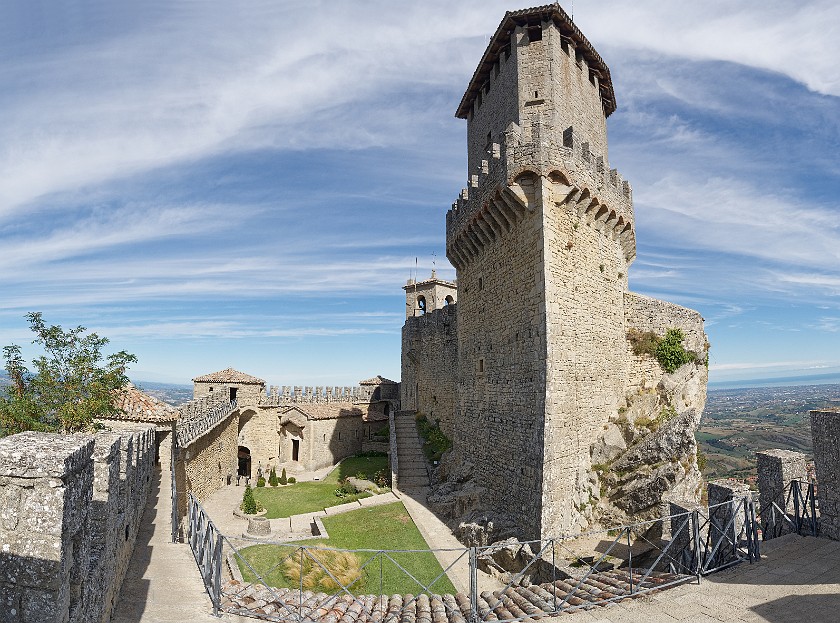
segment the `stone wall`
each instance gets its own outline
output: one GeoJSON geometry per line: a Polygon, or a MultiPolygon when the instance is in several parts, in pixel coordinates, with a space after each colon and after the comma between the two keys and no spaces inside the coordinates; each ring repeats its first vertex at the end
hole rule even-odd
{"type": "Polygon", "coordinates": [[[150,487],[154,464],[154,428],[140,428],[116,433],[100,433],[93,437],[39,433],[23,433],[0,440],[0,604],[3,620],[14,623],[43,622],[108,622],[130,558],[150,487]]]}
{"type": "Polygon", "coordinates": [[[235,478],[237,467],[237,438],[239,422],[239,412],[234,411],[200,436],[179,447],[176,462],[175,482],[178,495],[178,508],[180,516],[185,517],[187,510],[187,500],[186,493],[190,492],[201,501],[205,500],[213,493],[225,485],[229,476],[235,478]]]}
{"type": "Polygon", "coordinates": [[[316,420],[310,422],[309,433],[309,447],[310,457],[309,462],[304,465],[306,470],[316,470],[333,465],[344,458],[355,455],[361,452],[364,441],[386,425],[386,421],[366,422],[359,418],[343,418],[316,420]]]}
{"type": "Polygon", "coordinates": [[[815,410],[810,412],[811,427],[818,491],[820,518],[820,531],[822,535],[840,541],[840,411],[832,410],[815,410]]]}
{"type": "Polygon", "coordinates": [[[408,318],[402,330],[402,349],[401,408],[422,413],[432,421],[439,420],[442,430],[451,438],[453,434],[458,372],[457,305],[449,305],[424,315],[408,318]]]}

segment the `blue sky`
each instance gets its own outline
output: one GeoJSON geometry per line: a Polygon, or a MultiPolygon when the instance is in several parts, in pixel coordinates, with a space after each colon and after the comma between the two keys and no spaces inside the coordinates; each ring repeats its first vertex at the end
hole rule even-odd
{"type": "MultiPolygon", "coordinates": [[[[421,278],[436,264],[440,276],[455,277],[444,253],[445,212],[466,181],[465,122],[453,116],[468,81],[504,11],[526,5],[480,0],[453,2],[164,2],[5,2],[0,11],[0,344],[29,342],[24,313],[41,310],[49,323],[86,326],[140,357],[131,374],[136,379],[185,382],[196,375],[232,366],[278,384],[349,384],[376,374],[398,379],[404,284],[418,263],[421,278]]],[[[770,1],[576,0],[574,19],[611,67],[619,108],[609,121],[610,161],[633,184],[639,254],[629,274],[631,289],[695,308],[704,315],[711,344],[711,381],[840,372],[840,5],[833,1],[770,1]]]]}

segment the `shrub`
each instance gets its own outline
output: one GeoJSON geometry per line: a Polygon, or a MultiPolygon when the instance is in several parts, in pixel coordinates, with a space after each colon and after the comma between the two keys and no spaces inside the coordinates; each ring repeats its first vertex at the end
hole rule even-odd
{"type": "Polygon", "coordinates": [[[698,447],[696,453],[697,464],[698,468],[701,472],[701,473],[705,470],[707,462],[707,458],[704,452],[698,447]]]}
{"type": "Polygon", "coordinates": [[[242,503],[239,508],[246,514],[255,514],[258,512],[257,505],[256,501],[254,497],[253,492],[250,486],[246,484],[242,503]]]}
{"type": "MultiPolygon", "coordinates": [[[[354,487],[345,479],[338,484],[340,484],[339,488],[335,489],[334,494],[338,497],[343,499],[346,498],[351,498],[356,495],[356,491],[354,487]]],[[[352,501],[352,499],[348,499],[348,501],[352,501]]]]}
{"type": "Polygon", "coordinates": [[[352,552],[328,550],[304,550],[302,554],[287,558],[282,567],[282,574],[295,585],[301,585],[306,590],[312,590],[319,589],[331,591],[338,589],[342,586],[346,587],[361,579],[362,575],[361,563],[357,555],[352,552]]]}
{"type": "Polygon", "coordinates": [[[642,332],[636,329],[630,329],[626,336],[631,345],[634,355],[639,356],[645,355],[655,357],[665,372],[672,373],[686,363],[693,362],[698,358],[696,354],[685,350],[682,343],[684,339],[683,332],[675,327],[667,330],[666,334],[663,338],[651,331],[642,332]]]}
{"type": "Polygon", "coordinates": [[[380,429],[372,434],[373,437],[388,439],[390,434],[389,425],[385,425],[382,429],[380,429]]]}
{"type": "Polygon", "coordinates": [[[657,347],[661,339],[655,332],[649,331],[642,332],[636,329],[630,329],[627,333],[626,337],[630,344],[634,355],[639,356],[645,355],[654,356],[657,347]]]}
{"type": "Polygon", "coordinates": [[[286,485],[288,482],[288,480],[285,468],[282,468],[281,477],[280,475],[279,483],[282,485],[286,485]]]}
{"type": "Polygon", "coordinates": [[[373,481],[377,486],[382,487],[390,487],[390,482],[389,473],[384,470],[378,470],[374,475],[373,481]]]}
{"type": "Polygon", "coordinates": [[[278,479],[276,473],[276,469],[272,466],[270,473],[268,481],[270,485],[270,486],[274,487],[278,486],[278,479]]]}
{"type": "Polygon", "coordinates": [[[451,440],[444,434],[439,425],[439,420],[432,424],[424,415],[418,415],[416,418],[417,429],[424,441],[423,446],[423,451],[429,461],[439,461],[443,453],[450,449],[452,445],[451,440]]]}
{"type": "Polygon", "coordinates": [[[665,372],[671,373],[675,372],[679,367],[696,359],[696,354],[686,351],[682,344],[684,336],[680,329],[673,328],[667,330],[666,335],[655,348],[655,357],[665,372]]]}
{"type": "Polygon", "coordinates": [[[366,472],[358,471],[355,476],[357,479],[366,480],[368,479],[366,472]]]}
{"type": "Polygon", "coordinates": [[[258,487],[265,487],[266,485],[266,481],[264,477],[259,477],[256,485],[258,487]]]}
{"type": "Polygon", "coordinates": [[[290,477],[288,477],[287,482],[288,484],[292,484],[296,483],[296,478],[292,476],[290,477]]]}

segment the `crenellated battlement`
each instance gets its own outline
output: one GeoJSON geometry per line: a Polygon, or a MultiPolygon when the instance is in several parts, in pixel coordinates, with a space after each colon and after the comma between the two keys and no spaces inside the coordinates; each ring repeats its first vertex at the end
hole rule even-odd
{"type": "Polygon", "coordinates": [[[260,399],[259,406],[280,406],[288,404],[308,403],[350,402],[355,403],[370,402],[374,397],[377,386],[359,385],[351,386],[270,386],[268,394],[262,394],[260,399]]]}
{"type": "Polygon", "coordinates": [[[592,150],[590,144],[569,127],[561,133],[541,123],[520,127],[512,122],[497,143],[491,143],[487,160],[482,160],[478,171],[471,175],[467,185],[447,214],[447,255],[456,268],[463,266],[479,253],[483,247],[506,233],[528,212],[532,212],[540,200],[559,205],[571,204],[581,221],[620,241],[627,262],[635,258],[635,242],[632,188],[616,169],[610,169],[606,159],[592,150]]]}

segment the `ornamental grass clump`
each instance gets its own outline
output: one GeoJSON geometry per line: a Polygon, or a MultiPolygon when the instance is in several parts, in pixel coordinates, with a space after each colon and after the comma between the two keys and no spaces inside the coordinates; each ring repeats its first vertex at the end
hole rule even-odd
{"type": "Polygon", "coordinates": [[[303,549],[302,553],[290,557],[282,564],[282,572],[285,577],[296,586],[301,585],[306,590],[336,590],[342,586],[347,587],[361,579],[362,573],[360,560],[356,554],[344,551],[324,550],[316,551],[303,549]]]}

